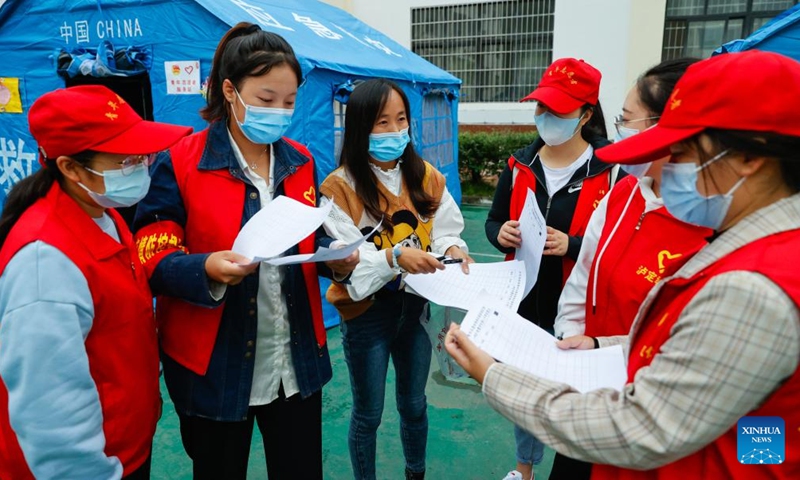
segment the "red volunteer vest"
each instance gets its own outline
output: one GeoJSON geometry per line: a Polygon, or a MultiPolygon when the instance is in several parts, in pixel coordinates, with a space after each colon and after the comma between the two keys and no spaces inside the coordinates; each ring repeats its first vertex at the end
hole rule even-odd
{"type": "MultiPolygon", "coordinates": [[[[179,248],[190,253],[204,253],[231,249],[240,229],[245,199],[245,184],[231,175],[228,169],[214,170],[199,170],[197,166],[204,150],[208,134],[207,129],[183,139],[170,149],[174,172],[186,212],[186,227],[167,221],[153,223],[136,233],[140,259],[144,264],[149,277],[163,257],[179,248]]],[[[220,325],[224,304],[215,308],[200,307],[173,297],[159,296],[157,303],[157,316],[162,349],[174,360],[199,375],[206,373],[220,325]]],[[[316,206],[313,157],[303,145],[284,138],[294,148],[310,159],[284,180],[284,191],[287,196],[310,206],[316,206]]],[[[326,344],[326,333],[323,320],[320,292],[316,265],[312,263],[301,264],[311,309],[315,334],[319,348],[326,344]]],[[[313,253],[316,249],[315,234],[299,242],[300,254],[313,253]]]]}
{"type": "MultiPolygon", "coordinates": [[[[592,213],[610,188],[610,171],[584,179],[575,212],[574,211],[568,234],[572,236],[583,236],[592,213]]],[[[519,162],[512,156],[507,163],[512,172],[517,168],[517,176],[512,188],[510,203],[510,220],[519,220],[529,190],[536,192],[536,179],[534,174],[528,166],[519,162]]],[[[562,259],[562,288],[575,265],[575,261],[565,255],[562,259]]],[[[506,260],[514,259],[514,252],[506,255],[506,260]]]]}
{"type": "MultiPolygon", "coordinates": [[[[158,351],[151,293],[144,272],[133,260],[136,256],[130,232],[121,217],[112,209],[106,210],[117,225],[121,244],[115,241],[100,229],[88,215],[55,183],[45,197],[39,200],[26,211],[13,228],[0,253],[0,275],[14,255],[27,244],[40,240],[56,248],[68,257],[85,276],[93,299],[94,315],[92,327],[85,341],[91,375],[96,385],[102,410],[106,456],[118,456],[124,468],[124,475],[130,474],[142,465],[149,454],[160,408],[158,351]]],[[[17,480],[33,478],[9,422],[7,389],[0,381],[0,478],[17,480]]],[[[0,348],[15,348],[3,344],[0,348]]]]}
{"type": "Polygon", "coordinates": [[[635,177],[627,176],[618,183],[609,194],[606,217],[588,279],[586,306],[586,336],[610,336],[624,334],[628,332],[642,302],[651,288],[663,278],[671,276],[689,259],[707,244],[706,239],[714,232],[709,229],[688,224],[675,219],[664,207],[645,213],[646,203],[635,177]],[[596,299],[593,295],[596,271],[602,273],[597,277],[596,299]],[[616,228],[612,239],[611,233],[616,228]]]}
{"type": "MultiPolygon", "coordinates": [[[[800,307],[800,281],[793,266],[800,261],[797,246],[800,242],[800,230],[793,230],[758,240],[730,254],[689,279],[673,279],[663,287],[632,340],[628,365],[628,382],[632,381],[639,369],[648,366],[669,338],[673,326],[685,307],[704,285],[713,277],[731,271],[750,271],[760,273],[774,282],[800,307]]],[[[795,373],[760,406],[746,415],[751,416],[779,416],[785,420],[786,460],[781,465],[743,465],[738,462],[737,445],[737,433],[735,425],[716,440],[695,453],[660,468],[649,471],[628,470],[605,465],[595,465],[592,479],[670,479],[687,477],[709,479],[800,479],[800,412],[797,401],[800,396],[800,368],[795,373]]]]}

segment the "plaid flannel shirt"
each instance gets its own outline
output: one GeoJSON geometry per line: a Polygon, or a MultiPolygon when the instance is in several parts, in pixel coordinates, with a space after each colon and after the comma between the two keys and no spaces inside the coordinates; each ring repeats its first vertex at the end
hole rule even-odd
{"type": "MultiPolygon", "coordinates": [[[[586,461],[642,470],[655,468],[673,462],[702,448],[731,428],[743,416],[763,403],[798,367],[800,360],[800,317],[796,305],[778,286],[760,274],[746,271],[733,271],[713,277],[687,305],[674,325],[670,337],[650,365],[639,370],[633,381],[625,386],[622,392],[604,389],[582,394],[563,384],[542,379],[507,365],[494,364],[485,375],[483,390],[489,404],[503,415],[561,453],[586,461]]],[[[727,254],[749,243],[772,234],[800,228],[800,193],[756,211],[726,231],[683,266],[673,277],[689,278],[727,254]]],[[[668,279],[664,279],[648,294],[630,332],[637,330],[641,317],[668,279]]],[[[601,339],[601,346],[622,342],[625,347],[630,338],[623,336],[601,339]]]]}

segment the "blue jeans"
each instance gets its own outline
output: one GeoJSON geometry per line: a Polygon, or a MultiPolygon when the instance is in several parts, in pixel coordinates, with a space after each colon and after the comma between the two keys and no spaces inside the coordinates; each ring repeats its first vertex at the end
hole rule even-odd
{"type": "Polygon", "coordinates": [[[530,433],[515,425],[514,431],[516,446],[516,461],[523,464],[536,465],[540,464],[543,458],[544,452],[544,444],[530,433]]]}
{"type": "MultiPolygon", "coordinates": [[[[543,459],[544,451],[544,444],[534,436],[525,430],[515,424],[514,429],[516,448],[516,461],[519,463],[533,465],[539,465],[543,459]]],[[[547,332],[554,335],[553,329],[546,329],[547,332]]]]}
{"type": "MultiPolygon", "coordinates": [[[[425,390],[431,362],[432,348],[427,335],[419,320],[425,309],[426,300],[408,293],[380,291],[373,305],[364,314],[341,323],[343,349],[350,376],[353,403],[348,440],[350,456],[355,479],[375,480],[376,434],[383,412],[388,362],[391,355],[396,373],[396,399],[400,422],[400,434],[407,470],[414,472],[424,472],[428,429],[427,408],[425,390]]],[[[394,477],[398,475],[382,474],[382,478],[394,477]]]]}

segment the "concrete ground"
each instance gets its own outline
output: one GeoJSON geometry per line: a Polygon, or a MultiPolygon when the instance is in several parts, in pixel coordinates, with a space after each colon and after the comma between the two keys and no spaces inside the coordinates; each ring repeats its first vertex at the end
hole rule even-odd
{"type": "MultiPolygon", "coordinates": [[[[513,431],[511,423],[491,409],[485,401],[478,385],[446,381],[439,371],[434,358],[427,388],[429,429],[426,479],[499,480],[515,465],[513,431]]],[[[339,328],[329,329],[329,344],[334,378],[323,390],[323,453],[325,478],[334,480],[353,479],[347,447],[347,436],[351,403],[350,389],[347,369],[344,359],[339,328]]],[[[165,400],[164,413],[155,436],[153,454],[152,479],[191,479],[191,463],[182,448],[177,417],[162,382],[162,394],[165,400]]],[[[403,479],[404,462],[399,436],[399,419],[394,398],[394,372],[390,364],[383,422],[378,432],[377,459],[378,479],[403,479]]],[[[482,206],[464,206],[462,210],[466,223],[464,237],[476,262],[502,261],[502,257],[486,240],[483,226],[489,208],[482,206]]],[[[266,468],[260,435],[255,427],[247,478],[266,478],[266,468]]],[[[548,448],[543,462],[536,470],[536,479],[548,479],[554,453],[548,448]]],[[[443,315],[443,309],[433,308],[433,315],[443,315]]],[[[296,478],[303,479],[301,464],[296,478]]]]}

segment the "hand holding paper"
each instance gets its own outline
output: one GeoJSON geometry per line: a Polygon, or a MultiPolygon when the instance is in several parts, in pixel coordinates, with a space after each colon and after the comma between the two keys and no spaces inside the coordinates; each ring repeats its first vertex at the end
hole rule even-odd
{"type": "Polygon", "coordinates": [[[486,373],[491,365],[497,362],[488,354],[475,345],[456,323],[452,323],[450,326],[445,338],[445,348],[448,353],[458,364],[468,374],[479,383],[483,384],[486,373]]]}
{"type": "Polygon", "coordinates": [[[545,379],[568,384],[580,392],[587,392],[601,388],[611,388],[621,390],[627,379],[625,360],[621,346],[617,345],[606,348],[587,350],[561,350],[556,346],[555,338],[539,327],[500,305],[488,305],[493,300],[487,299],[480,308],[471,308],[461,324],[461,329],[475,345],[497,360],[521,369],[545,379]]]}
{"type": "Polygon", "coordinates": [[[325,265],[333,272],[335,276],[334,278],[338,280],[343,278],[349,275],[353,272],[360,262],[360,250],[356,249],[350,256],[340,260],[330,260],[325,262],[325,265]]]}
{"type": "Polygon", "coordinates": [[[229,250],[211,253],[207,258],[204,265],[207,276],[213,281],[221,284],[230,285],[235,285],[241,282],[245,276],[253,272],[257,267],[259,263],[248,263],[249,259],[229,250]]]}

